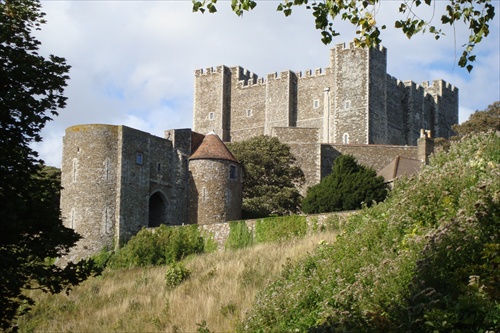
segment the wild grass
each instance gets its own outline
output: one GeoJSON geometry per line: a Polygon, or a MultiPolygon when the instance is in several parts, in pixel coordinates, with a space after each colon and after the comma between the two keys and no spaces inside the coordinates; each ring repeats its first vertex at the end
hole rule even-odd
{"type": "Polygon", "coordinates": [[[189,278],[174,288],[168,287],[165,280],[166,266],[120,270],[106,270],[101,277],[92,278],[73,290],[69,295],[50,295],[39,293],[34,293],[36,304],[32,311],[20,319],[19,326],[21,332],[195,332],[203,327],[213,332],[233,332],[254,301],[257,294],[280,275],[285,264],[298,261],[316,248],[321,243],[334,242],[337,233],[330,231],[283,242],[260,244],[249,248],[190,256],[181,262],[191,272],[189,278]]]}

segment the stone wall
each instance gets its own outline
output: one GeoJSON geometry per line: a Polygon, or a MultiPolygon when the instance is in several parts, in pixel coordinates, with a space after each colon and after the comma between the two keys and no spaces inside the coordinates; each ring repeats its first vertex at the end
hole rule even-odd
{"type": "Polygon", "coordinates": [[[195,73],[195,82],[194,86],[195,90],[194,101],[193,124],[193,128],[197,128],[197,132],[204,134],[213,131],[219,135],[223,141],[229,141],[230,137],[229,131],[231,120],[231,114],[229,111],[231,99],[231,73],[228,67],[219,65],[216,69],[208,68],[204,71],[199,69],[195,73]]]}
{"type": "Polygon", "coordinates": [[[388,132],[387,100],[393,98],[393,96],[387,95],[386,79],[387,71],[387,60],[386,49],[382,47],[371,49],[368,54],[369,58],[368,65],[369,85],[368,108],[369,119],[368,134],[368,144],[385,144],[389,143],[388,132]]]}
{"type": "Polygon", "coordinates": [[[336,46],[332,51],[332,57],[335,75],[333,84],[334,94],[334,117],[333,122],[334,133],[333,142],[342,143],[369,144],[368,139],[369,84],[369,58],[367,50],[354,47],[354,44],[341,44],[336,46]]]}
{"type": "Polygon", "coordinates": [[[230,141],[241,141],[252,137],[256,135],[263,135],[264,131],[266,116],[266,85],[258,81],[256,76],[240,67],[231,68],[232,73],[231,86],[231,114],[230,141]]]}
{"type": "MultiPolygon", "coordinates": [[[[323,227],[327,227],[327,220],[332,217],[339,217],[340,227],[341,228],[343,223],[345,223],[350,215],[358,213],[355,211],[346,211],[344,212],[335,212],[309,215],[306,217],[307,225],[307,233],[310,234],[323,227]]],[[[218,223],[202,225],[200,227],[203,233],[207,236],[211,237],[216,243],[218,247],[218,250],[225,250],[225,244],[229,236],[230,230],[229,221],[224,223],[218,223]]],[[[266,221],[262,219],[252,219],[248,220],[243,220],[249,230],[252,232],[255,238],[255,226],[258,221],[266,221]]]]}
{"type": "Polygon", "coordinates": [[[296,163],[303,171],[305,178],[305,183],[300,188],[301,195],[305,195],[307,188],[320,182],[321,170],[320,158],[321,150],[321,146],[319,143],[319,130],[316,128],[299,128],[282,127],[273,129],[272,135],[278,138],[282,143],[286,143],[290,148],[291,152],[296,159],[296,163]]]}

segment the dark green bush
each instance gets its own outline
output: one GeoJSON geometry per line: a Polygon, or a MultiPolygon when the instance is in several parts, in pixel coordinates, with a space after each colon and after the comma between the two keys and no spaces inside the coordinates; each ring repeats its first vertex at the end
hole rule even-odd
{"type": "Polygon", "coordinates": [[[374,170],[357,163],[354,157],[350,155],[341,155],[335,159],[331,174],[326,177],[318,184],[309,188],[305,197],[302,202],[302,210],[306,213],[310,214],[328,212],[352,210],[361,208],[363,202],[370,207],[373,202],[380,202],[384,200],[387,194],[387,188],[382,177],[377,177],[374,170]]]}

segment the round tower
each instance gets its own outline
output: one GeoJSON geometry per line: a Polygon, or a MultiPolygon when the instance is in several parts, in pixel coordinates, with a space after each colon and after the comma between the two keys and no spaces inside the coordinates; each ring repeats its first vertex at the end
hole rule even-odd
{"type": "Polygon", "coordinates": [[[240,164],[217,135],[213,132],[207,134],[200,145],[189,159],[189,173],[190,173],[188,202],[189,202],[188,213],[188,220],[190,224],[207,224],[220,223],[232,220],[237,220],[241,218],[242,196],[242,168],[240,164]]]}
{"type": "Polygon", "coordinates": [[[61,195],[61,212],[64,225],[73,229],[83,237],[78,243],[76,248],[72,250],[70,260],[81,258],[96,253],[105,246],[111,247],[115,236],[117,186],[118,142],[118,127],[111,125],[91,124],[93,125],[78,125],[67,128],[63,140],[63,151],[61,184],[62,188],[61,195]]]}

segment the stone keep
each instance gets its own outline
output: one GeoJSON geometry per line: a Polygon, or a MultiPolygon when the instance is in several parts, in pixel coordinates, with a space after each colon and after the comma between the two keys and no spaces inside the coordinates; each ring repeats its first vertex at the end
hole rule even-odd
{"type": "Polygon", "coordinates": [[[205,136],[187,129],[167,130],[164,139],[124,126],[94,124],[74,126],[67,128],[63,142],[61,209],[64,224],[79,233],[83,238],[72,253],[70,260],[97,253],[104,247],[112,248],[127,241],[142,228],[193,223],[206,224],[223,222],[241,217],[241,166],[214,133],[208,140],[205,136]],[[217,214],[200,214],[203,218],[188,217],[188,211],[205,207],[209,201],[196,202],[210,197],[210,203],[218,208],[217,214]],[[189,185],[202,184],[203,194],[198,193],[198,187],[189,185]],[[220,142],[219,145],[203,145],[207,142],[220,142]],[[198,148],[204,151],[196,154],[198,148]]]}
{"type": "MultiPolygon", "coordinates": [[[[240,66],[232,67],[222,66],[195,71],[193,130],[202,133],[214,130],[226,142],[244,140],[257,135],[277,136],[282,142],[289,144],[306,176],[306,187],[319,182],[330,170],[334,157],[347,147],[360,146],[361,156],[376,153],[370,150],[376,145],[393,146],[396,152],[403,146],[416,146],[421,129],[431,130],[433,137],[449,138],[452,134],[451,125],[458,123],[458,89],[442,80],[417,84],[411,81],[401,81],[387,74],[387,50],[382,46],[370,49],[358,48],[351,43],[336,45],[330,52],[330,62],[327,68],[303,72],[283,71],[278,75],[274,73],[261,78],[240,66]]],[[[394,154],[371,166],[377,169],[380,163],[388,163],[394,154]]]]}

